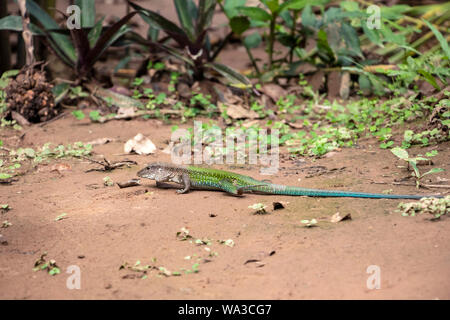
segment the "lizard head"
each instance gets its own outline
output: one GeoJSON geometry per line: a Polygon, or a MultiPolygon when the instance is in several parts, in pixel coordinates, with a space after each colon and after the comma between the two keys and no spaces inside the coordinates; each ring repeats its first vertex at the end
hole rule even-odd
{"type": "Polygon", "coordinates": [[[144,168],[139,171],[138,171],[137,175],[140,177],[158,181],[165,181],[170,174],[169,170],[167,170],[167,165],[163,163],[151,163],[144,168]]]}

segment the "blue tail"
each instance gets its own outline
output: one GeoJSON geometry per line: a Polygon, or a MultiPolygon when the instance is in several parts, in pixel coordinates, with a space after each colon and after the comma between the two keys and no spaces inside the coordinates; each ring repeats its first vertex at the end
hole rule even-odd
{"type": "Polygon", "coordinates": [[[272,184],[261,186],[255,186],[250,190],[257,192],[273,194],[295,196],[325,197],[342,197],[365,198],[388,199],[413,199],[417,200],[426,197],[443,198],[443,196],[437,195],[395,195],[375,193],[354,192],[348,191],[310,189],[298,187],[272,184]]]}

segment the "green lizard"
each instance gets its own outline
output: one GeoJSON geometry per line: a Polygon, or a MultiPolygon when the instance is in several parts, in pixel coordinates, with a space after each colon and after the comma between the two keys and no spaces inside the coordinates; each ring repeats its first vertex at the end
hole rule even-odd
{"type": "Polygon", "coordinates": [[[233,195],[239,196],[246,192],[260,193],[264,194],[298,196],[333,197],[377,198],[392,199],[420,199],[424,197],[433,197],[442,198],[442,196],[400,195],[339,191],[310,189],[292,186],[279,185],[257,180],[251,177],[221,170],[191,166],[179,166],[167,163],[156,162],[148,165],[136,174],[140,177],[155,180],[157,186],[164,182],[174,182],[184,187],[176,192],[181,193],[185,193],[192,189],[204,189],[221,190],[229,193],[233,195]]]}

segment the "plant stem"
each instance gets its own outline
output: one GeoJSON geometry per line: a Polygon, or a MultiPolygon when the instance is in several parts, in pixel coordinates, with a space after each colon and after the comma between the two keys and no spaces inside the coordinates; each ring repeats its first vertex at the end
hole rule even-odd
{"type": "Polygon", "coordinates": [[[272,18],[270,24],[268,51],[269,59],[269,69],[272,69],[273,61],[273,53],[275,37],[275,24],[277,15],[273,13],[272,18]]]}
{"type": "Polygon", "coordinates": [[[258,67],[255,58],[254,60],[253,54],[252,54],[250,49],[246,46],[244,45],[245,48],[249,57],[254,68],[257,74],[258,79],[261,75],[260,71],[258,67]]]}
{"type": "Polygon", "coordinates": [[[26,0],[18,0],[18,2],[21,14],[22,15],[23,33],[22,33],[25,44],[26,50],[26,65],[30,66],[30,65],[34,64],[35,61],[34,56],[34,52],[33,39],[32,34],[29,28],[30,20],[30,18],[27,12],[26,7],[26,0]]]}
{"type": "MultiPolygon", "coordinates": [[[[291,28],[291,36],[294,40],[295,36],[295,32],[296,22],[298,18],[299,10],[295,10],[293,14],[293,22],[291,28]]],[[[294,50],[295,46],[294,46],[290,48],[289,57],[289,63],[292,63],[293,59],[294,50]]]]}

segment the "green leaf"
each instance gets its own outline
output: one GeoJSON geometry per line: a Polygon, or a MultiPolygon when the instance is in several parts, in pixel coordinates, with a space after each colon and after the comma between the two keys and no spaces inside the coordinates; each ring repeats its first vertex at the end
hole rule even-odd
{"type": "Polygon", "coordinates": [[[328,42],[328,40],[327,33],[322,29],[318,31],[317,38],[317,45],[319,52],[319,54],[330,61],[330,62],[334,62],[336,60],[335,55],[328,42]]]}
{"type": "Polygon", "coordinates": [[[380,15],[383,19],[395,21],[403,17],[403,13],[409,10],[411,8],[407,5],[395,5],[390,7],[386,6],[381,6],[380,15]]]}
{"type": "Polygon", "coordinates": [[[440,32],[440,31],[435,28],[431,23],[426,20],[422,19],[427,25],[433,33],[438,40],[445,55],[446,55],[447,59],[450,59],[450,51],[447,40],[444,37],[440,32]]]}
{"type": "Polygon", "coordinates": [[[139,12],[135,11],[128,14],[115,23],[103,34],[100,37],[86,58],[87,62],[86,68],[89,70],[100,57],[107,48],[112,45],[115,41],[129,30],[125,25],[134,15],[139,12]]]}
{"type": "Polygon", "coordinates": [[[150,25],[156,26],[164,31],[176,41],[184,47],[189,43],[189,38],[187,34],[179,27],[174,23],[157,13],[153,11],[144,8],[130,1],[127,2],[136,10],[138,10],[140,15],[143,19],[146,22],[150,25]]]}
{"type": "Polygon", "coordinates": [[[79,110],[75,110],[70,113],[78,120],[81,120],[85,118],[85,113],[84,115],[83,111],[79,110]]]}
{"type": "Polygon", "coordinates": [[[240,7],[244,7],[247,0],[226,0],[224,6],[223,6],[226,16],[230,19],[238,15],[239,14],[238,9],[240,7]]]}
{"type": "Polygon", "coordinates": [[[315,28],[317,25],[317,21],[316,17],[313,12],[312,9],[311,5],[307,5],[303,10],[301,16],[301,22],[303,26],[311,28],[315,28]]]}
{"type": "Polygon", "coordinates": [[[95,111],[91,111],[89,114],[90,119],[95,122],[96,121],[98,121],[100,117],[100,112],[96,110],[95,111]]]}
{"type": "Polygon", "coordinates": [[[301,10],[307,6],[308,5],[320,5],[329,2],[329,0],[319,0],[315,1],[307,0],[287,0],[289,1],[284,1],[279,7],[277,11],[279,13],[285,10],[301,10]]]}
{"type": "Polygon", "coordinates": [[[217,2],[216,0],[199,0],[198,11],[198,18],[196,22],[196,42],[198,42],[200,38],[199,39],[200,35],[201,35],[206,33],[211,24],[217,2]]]}
{"type": "Polygon", "coordinates": [[[403,160],[407,160],[409,157],[408,153],[405,149],[398,147],[394,147],[396,148],[391,149],[391,151],[394,155],[403,160]]]}
{"type": "Polygon", "coordinates": [[[431,174],[437,173],[445,171],[444,169],[440,168],[432,168],[432,169],[422,175],[422,177],[426,175],[431,174]]]}
{"type": "Polygon", "coordinates": [[[56,105],[60,103],[64,98],[66,96],[70,89],[70,85],[67,83],[59,83],[52,88],[52,92],[55,97],[55,103],[56,105]]]}
{"type": "Polygon", "coordinates": [[[241,16],[236,16],[232,18],[231,18],[229,22],[232,31],[238,35],[240,35],[247,30],[250,26],[250,22],[248,18],[249,17],[241,16]]]}
{"type": "Polygon", "coordinates": [[[21,32],[23,29],[22,18],[19,16],[7,16],[5,17],[0,19],[0,30],[7,30],[21,32]]]}
{"type": "Polygon", "coordinates": [[[359,10],[359,6],[358,2],[350,1],[343,1],[339,3],[340,7],[345,10],[350,12],[357,11],[359,10]]]}
{"type": "Polygon", "coordinates": [[[261,2],[263,2],[272,13],[274,13],[278,11],[279,7],[279,0],[261,0],[261,2]]]}
{"type": "Polygon", "coordinates": [[[96,10],[95,5],[95,1],[89,0],[75,0],[75,4],[79,6],[81,10],[81,27],[84,28],[91,28],[94,26],[95,22],[96,10]]]}
{"type": "Polygon", "coordinates": [[[8,179],[12,177],[12,175],[4,173],[0,173],[0,180],[4,179],[8,179]]]}
{"type": "Polygon", "coordinates": [[[369,79],[366,75],[362,74],[360,76],[359,74],[358,80],[359,86],[364,95],[366,95],[370,94],[372,88],[371,83],[369,79]]]}
{"type": "Polygon", "coordinates": [[[379,34],[378,30],[374,29],[370,29],[367,25],[367,23],[362,23],[362,28],[366,36],[374,43],[381,47],[384,47],[380,38],[380,34],[379,34]]]}
{"type": "Polygon", "coordinates": [[[180,23],[186,33],[193,43],[195,40],[195,29],[193,21],[197,18],[197,9],[195,4],[190,0],[174,0],[174,3],[180,23]],[[195,16],[193,16],[193,12],[195,12],[195,16]]]}
{"type": "Polygon", "coordinates": [[[252,49],[257,47],[261,44],[262,40],[262,39],[261,35],[257,32],[251,34],[246,37],[245,38],[243,42],[244,42],[245,47],[249,48],[247,49],[252,49]]]}
{"type": "Polygon", "coordinates": [[[102,24],[103,24],[104,17],[101,17],[103,18],[99,20],[90,31],[88,35],[89,43],[91,48],[93,48],[98,40],[101,34],[103,28],[102,24]]]}
{"type": "MultiPolygon", "coordinates": [[[[22,18],[19,16],[7,16],[1,19],[0,20],[0,30],[6,30],[20,32],[23,30],[22,18]]],[[[44,33],[35,25],[31,23],[29,27],[33,35],[43,35],[44,33]]]]}
{"type": "Polygon", "coordinates": [[[427,71],[424,69],[420,69],[416,71],[421,74],[425,79],[428,83],[429,83],[436,89],[440,91],[441,89],[440,87],[433,76],[427,71]]]}
{"type": "Polygon", "coordinates": [[[363,57],[360,47],[359,37],[355,29],[347,23],[343,22],[341,28],[341,33],[344,40],[348,49],[358,56],[363,57]]]}
{"type": "Polygon", "coordinates": [[[239,12],[249,17],[250,19],[258,21],[267,22],[271,20],[272,16],[266,11],[260,8],[256,7],[239,7],[239,12]]]}
{"type": "MultiPolygon", "coordinates": [[[[29,14],[36,18],[42,25],[46,29],[60,29],[59,25],[43,9],[32,0],[27,0],[26,2],[27,10],[29,14]]],[[[49,31],[48,33],[53,40],[55,45],[60,49],[69,60],[74,64],[77,60],[75,49],[72,44],[68,36],[49,31]]]]}
{"type": "Polygon", "coordinates": [[[242,84],[247,87],[251,87],[252,86],[250,81],[245,76],[225,65],[217,63],[207,63],[209,64],[205,64],[205,66],[213,68],[215,70],[231,81],[231,82],[235,84],[238,83],[238,84],[242,84]]]}

